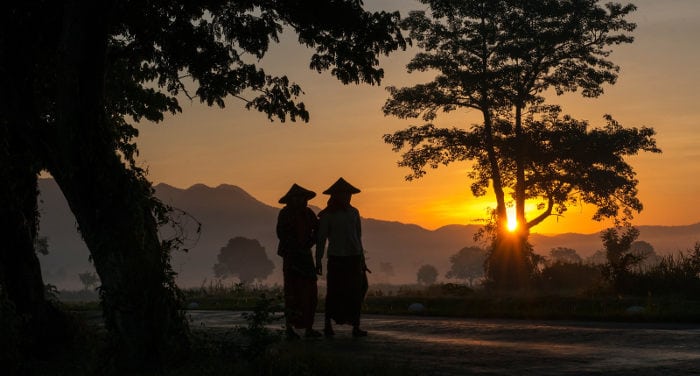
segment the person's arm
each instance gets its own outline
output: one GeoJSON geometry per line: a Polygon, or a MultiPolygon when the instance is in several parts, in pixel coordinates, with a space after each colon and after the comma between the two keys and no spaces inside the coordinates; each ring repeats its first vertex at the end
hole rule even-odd
{"type": "Polygon", "coordinates": [[[291,219],[289,215],[288,211],[283,208],[278,215],[278,219],[276,227],[276,233],[279,240],[278,251],[278,255],[284,257],[289,249],[290,244],[293,240],[293,231],[291,228],[291,219]]]}
{"type": "Polygon", "coordinates": [[[328,233],[329,221],[328,214],[325,215],[322,215],[319,222],[319,226],[317,234],[317,238],[315,254],[316,266],[316,270],[317,274],[322,275],[322,261],[325,251],[325,247],[327,239],[328,233]]]}
{"type": "Polygon", "coordinates": [[[357,228],[356,229],[360,247],[360,251],[362,262],[362,266],[364,270],[364,271],[371,273],[371,270],[369,270],[366,264],[365,259],[365,254],[364,247],[362,241],[361,221],[361,217],[358,210],[355,211],[357,216],[356,220],[357,224],[357,228]]]}

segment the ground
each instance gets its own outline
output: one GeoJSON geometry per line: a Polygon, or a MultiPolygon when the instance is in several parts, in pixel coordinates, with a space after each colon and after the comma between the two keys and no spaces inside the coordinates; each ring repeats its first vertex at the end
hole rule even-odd
{"type": "MultiPolygon", "coordinates": [[[[281,344],[310,352],[338,352],[358,358],[407,366],[422,375],[606,375],[700,375],[700,324],[587,322],[462,319],[448,318],[363,315],[363,327],[371,333],[367,338],[353,339],[348,326],[337,326],[334,339],[306,339],[281,344]]],[[[246,325],[240,312],[224,311],[188,311],[194,329],[213,332],[229,330],[238,325],[246,325]]],[[[320,315],[316,319],[319,327],[323,321],[320,315]]]]}

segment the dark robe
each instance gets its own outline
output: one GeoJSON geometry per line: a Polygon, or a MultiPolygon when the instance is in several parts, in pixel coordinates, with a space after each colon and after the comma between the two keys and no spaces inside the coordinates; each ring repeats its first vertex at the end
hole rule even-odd
{"type": "Polygon", "coordinates": [[[318,219],[312,210],[306,207],[296,209],[287,206],[279,212],[277,227],[277,235],[279,239],[278,253],[283,259],[284,292],[285,300],[285,315],[287,323],[297,328],[312,328],[318,296],[316,283],[317,279],[311,248],[315,243],[315,235],[318,228],[318,219]]]}
{"type": "Polygon", "coordinates": [[[361,255],[356,256],[329,256],[327,265],[327,291],[325,305],[326,317],[334,320],[336,324],[348,324],[359,327],[360,321],[361,306],[368,288],[368,283],[364,261],[361,255]]]}

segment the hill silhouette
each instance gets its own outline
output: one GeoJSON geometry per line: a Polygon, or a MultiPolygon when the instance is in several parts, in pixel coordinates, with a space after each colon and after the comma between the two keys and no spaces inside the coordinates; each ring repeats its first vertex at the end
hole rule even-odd
{"type": "MultiPolygon", "coordinates": [[[[185,221],[188,239],[185,245],[190,251],[173,254],[173,267],[178,274],[177,281],[183,287],[197,286],[214,278],[213,268],[219,250],[227,244],[229,239],[240,236],[258,240],[265,248],[269,258],[275,263],[275,269],[265,283],[282,283],[281,260],[276,254],[277,241],[275,227],[279,207],[268,206],[237,186],[223,184],[215,187],[198,184],[182,189],[161,183],[155,186],[156,196],[166,203],[186,212],[202,224],[200,237],[195,237],[195,221],[185,221]]],[[[451,225],[432,230],[411,224],[367,218],[362,218],[363,242],[367,251],[368,266],[375,272],[369,275],[370,283],[415,283],[418,268],[425,263],[436,267],[441,281],[449,267],[449,257],[465,246],[476,245],[472,236],[479,229],[479,225],[451,225]],[[390,262],[395,272],[393,276],[382,274],[378,267],[381,262],[390,262]]],[[[75,222],[62,194],[53,179],[39,179],[41,221],[40,234],[48,237],[50,255],[40,257],[46,282],[65,289],[77,289],[82,287],[77,274],[93,269],[88,259],[88,250],[77,232],[75,222]]],[[[700,223],[687,226],[640,226],[640,239],[652,243],[658,254],[690,249],[700,238],[700,223]]],[[[569,234],[555,235],[532,234],[531,239],[537,253],[546,254],[554,247],[567,247],[576,249],[583,258],[602,248],[599,234],[569,234]]]]}

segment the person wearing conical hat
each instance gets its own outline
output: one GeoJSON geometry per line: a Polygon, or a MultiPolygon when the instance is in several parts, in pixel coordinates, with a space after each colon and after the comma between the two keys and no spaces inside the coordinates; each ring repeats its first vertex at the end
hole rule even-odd
{"type": "Polygon", "coordinates": [[[283,266],[286,334],[288,339],[299,339],[298,335],[293,328],[305,329],[305,337],[317,337],[322,336],[320,332],[313,330],[313,324],[317,302],[317,278],[311,248],[315,244],[318,221],[316,214],[306,205],[309,200],[317,195],[313,192],[293,183],[289,191],[278,201],[286,206],[279,211],[276,230],[279,240],[278,253],[283,259],[283,266]]]}
{"type": "Polygon", "coordinates": [[[324,336],[329,337],[335,335],[331,320],[340,325],[345,324],[353,325],[352,334],[356,338],[366,336],[367,332],[360,328],[360,313],[362,302],[367,291],[366,265],[364,255],[364,250],[361,240],[361,228],[359,211],[350,204],[352,194],[361,193],[359,189],[353,186],[342,178],[322,193],[330,195],[327,206],[319,214],[320,221],[316,247],[316,270],[318,274],[322,274],[322,261],[328,242],[327,253],[327,290],[325,304],[325,317],[324,336]]]}

